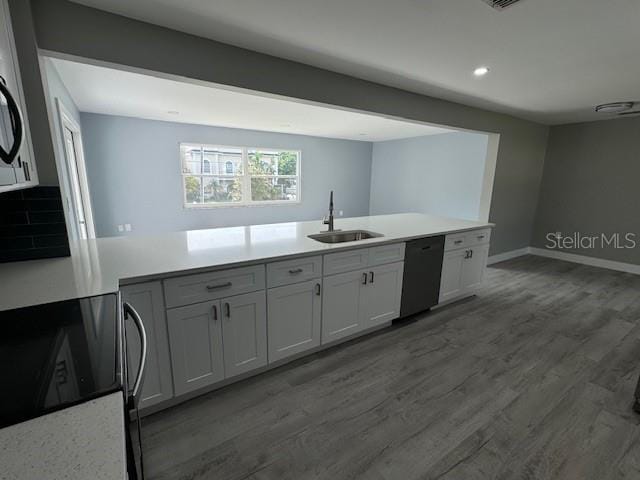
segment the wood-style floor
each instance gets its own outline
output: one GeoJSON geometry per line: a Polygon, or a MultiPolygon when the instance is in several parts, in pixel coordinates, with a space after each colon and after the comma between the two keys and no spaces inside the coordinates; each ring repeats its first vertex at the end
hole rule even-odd
{"type": "Polygon", "coordinates": [[[640,369],[640,277],[543,258],[527,256],[490,267],[486,286],[477,297],[434,312],[229,387],[144,419],[143,436],[147,479],[356,479],[386,480],[435,479],[460,480],[483,479],[640,479],[640,418],[631,409],[634,388],[640,369]]]}

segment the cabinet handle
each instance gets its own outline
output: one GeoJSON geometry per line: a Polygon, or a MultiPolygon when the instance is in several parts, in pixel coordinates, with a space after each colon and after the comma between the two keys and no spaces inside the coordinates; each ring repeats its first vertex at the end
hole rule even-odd
{"type": "Polygon", "coordinates": [[[137,407],[139,398],[138,395],[142,382],[146,364],[147,352],[148,348],[146,331],[143,323],[138,313],[128,302],[123,302],[124,319],[131,317],[139,332],[141,345],[141,352],[137,376],[135,380],[131,396],[134,405],[137,407]]]}
{"type": "Polygon", "coordinates": [[[214,304],[212,308],[213,320],[216,321],[218,320],[218,315],[217,306],[215,305],[214,304]]]}
{"type": "Polygon", "coordinates": [[[455,240],[454,243],[455,245],[459,245],[459,244],[463,243],[463,240],[455,240]]]}
{"type": "Polygon", "coordinates": [[[219,289],[231,287],[232,286],[232,282],[227,282],[223,284],[213,285],[207,285],[206,288],[209,291],[214,291],[219,289]]]}
{"type": "Polygon", "coordinates": [[[291,274],[298,274],[303,272],[303,269],[301,268],[298,268],[294,269],[290,269],[289,272],[291,274]]]}
{"type": "Polygon", "coordinates": [[[370,272],[369,273],[370,277],[369,279],[369,283],[374,283],[374,272],[372,271],[370,272]]]}
{"type": "Polygon", "coordinates": [[[321,287],[320,283],[316,283],[315,288],[316,286],[316,295],[320,296],[321,294],[321,287]]]}
{"type": "Polygon", "coordinates": [[[430,250],[432,247],[432,245],[430,245],[422,247],[422,250],[430,250]]]}
{"type": "Polygon", "coordinates": [[[225,313],[228,318],[232,317],[231,316],[230,308],[230,304],[227,302],[225,302],[225,313]]]}
{"type": "Polygon", "coordinates": [[[473,256],[473,250],[468,251],[470,252],[470,254],[469,258],[472,258],[473,256]]]}
{"type": "Polygon", "coordinates": [[[478,238],[476,239],[481,240],[485,238],[485,237],[484,235],[480,235],[476,237],[478,238]]]}
{"type": "Polygon", "coordinates": [[[367,282],[368,276],[366,272],[364,272],[363,275],[363,279],[362,283],[363,285],[367,285],[367,282]]]}

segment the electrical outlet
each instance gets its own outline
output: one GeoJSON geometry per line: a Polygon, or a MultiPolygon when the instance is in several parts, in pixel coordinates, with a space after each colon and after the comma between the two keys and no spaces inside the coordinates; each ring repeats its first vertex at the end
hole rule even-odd
{"type": "Polygon", "coordinates": [[[339,216],[343,216],[343,210],[340,210],[339,212],[339,216]]]}
{"type": "Polygon", "coordinates": [[[132,229],[131,224],[128,223],[124,225],[125,229],[125,231],[130,232],[132,229]]]}
{"type": "Polygon", "coordinates": [[[124,230],[124,226],[122,224],[118,224],[120,225],[117,225],[117,228],[119,232],[123,232],[124,230]]]}

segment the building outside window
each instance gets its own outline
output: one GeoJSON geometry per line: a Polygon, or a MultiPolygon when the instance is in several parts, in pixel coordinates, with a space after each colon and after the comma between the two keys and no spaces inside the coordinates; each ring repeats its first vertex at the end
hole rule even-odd
{"type": "Polygon", "coordinates": [[[300,202],[300,177],[301,151],[295,150],[189,144],[180,144],[180,150],[184,196],[184,205],[189,208],[196,207],[214,207],[240,205],[285,204],[300,202]]]}

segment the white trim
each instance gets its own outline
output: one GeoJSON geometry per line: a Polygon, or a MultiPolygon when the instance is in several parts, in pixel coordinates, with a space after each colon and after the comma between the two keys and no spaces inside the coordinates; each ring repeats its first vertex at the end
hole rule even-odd
{"type": "MultiPolygon", "coordinates": [[[[60,133],[62,137],[62,152],[67,169],[72,167],[69,163],[64,135],[64,130],[66,126],[78,140],[77,145],[74,141],[74,147],[76,148],[75,157],[76,168],[78,175],[78,181],[82,200],[85,219],[85,227],[87,231],[87,236],[89,239],[96,238],[95,231],[90,194],[86,169],[81,127],[70,112],[59,98],[56,98],[56,104],[58,111],[60,126],[60,133]]],[[[76,218],[75,213],[73,218],[76,218]]]]}
{"type": "Polygon", "coordinates": [[[602,268],[635,274],[640,274],[640,265],[633,264],[580,255],[561,251],[533,247],[529,247],[531,254],[544,257],[550,258],[602,268]]]}
{"type": "Polygon", "coordinates": [[[525,247],[523,248],[494,255],[488,258],[487,265],[491,265],[528,254],[580,264],[640,275],[640,265],[586,256],[562,251],[533,247],[525,247]]]}
{"type": "Polygon", "coordinates": [[[531,253],[531,247],[525,247],[523,248],[506,252],[488,257],[487,265],[491,265],[497,263],[505,261],[522,256],[526,255],[531,253]]]}

